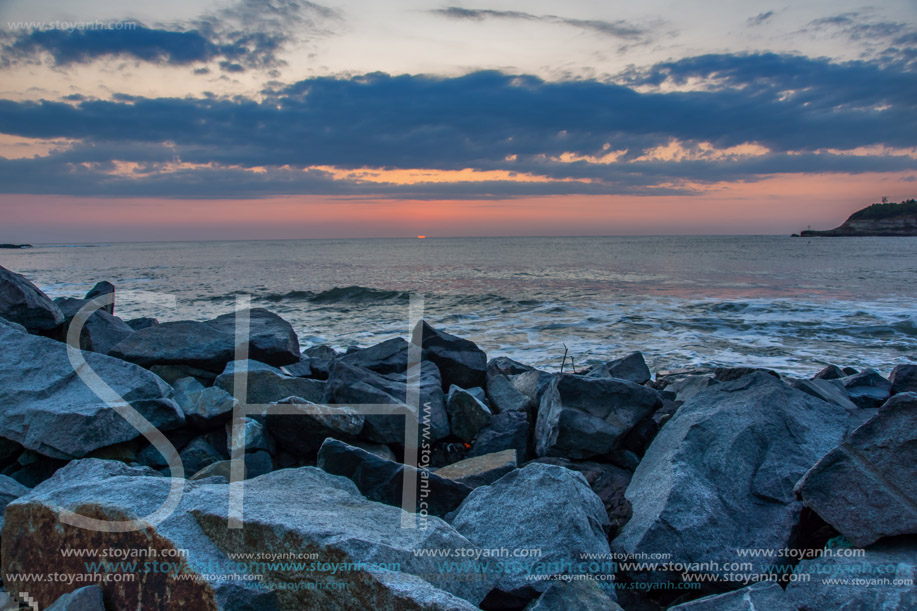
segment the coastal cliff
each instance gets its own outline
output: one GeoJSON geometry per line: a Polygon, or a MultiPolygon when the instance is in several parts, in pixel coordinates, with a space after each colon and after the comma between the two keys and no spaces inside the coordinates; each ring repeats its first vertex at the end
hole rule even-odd
{"type": "Polygon", "coordinates": [[[808,230],[800,232],[801,237],[823,236],[827,237],[844,236],[917,236],[917,200],[911,199],[896,203],[875,203],[852,214],[841,226],[827,231],[808,230]]]}

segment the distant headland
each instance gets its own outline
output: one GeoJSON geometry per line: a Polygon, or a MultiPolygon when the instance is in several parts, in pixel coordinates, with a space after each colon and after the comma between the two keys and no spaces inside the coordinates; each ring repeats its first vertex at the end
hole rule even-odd
{"type": "Polygon", "coordinates": [[[34,247],[30,244],[20,244],[4,243],[0,243],[0,249],[24,249],[34,247]]]}
{"type": "Polygon", "coordinates": [[[917,200],[911,199],[896,203],[875,203],[854,213],[839,227],[827,231],[807,230],[800,232],[800,237],[808,237],[819,236],[824,237],[847,236],[888,236],[892,237],[917,236],[917,200]]]}

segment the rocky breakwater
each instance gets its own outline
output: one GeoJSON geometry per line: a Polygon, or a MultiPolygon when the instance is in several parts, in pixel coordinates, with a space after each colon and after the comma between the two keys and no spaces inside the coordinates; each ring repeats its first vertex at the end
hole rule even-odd
{"type": "Polygon", "coordinates": [[[917,444],[917,366],[900,364],[889,374],[829,367],[808,379],[788,379],[769,371],[740,367],[651,373],[640,352],[596,364],[575,374],[542,371],[503,357],[489,358],[477,345],[422,322],[413,334],[423,360],[417,369],[407,367],[411,343],[398,338],[340,355],[327,346],[301,347],[290,325],[265,309],[248,311],[247,361],[236,359],[235,313],[207,321],[120,320],[114,305],[115,287],[104,282],[84,297],[52,301],[23,277],[0,267],[0,537],[1,599],[57,609],[567,609],[731,609],[746,603],[772,609],[913,608],[913,589],[897,585],[913,577],[917,529],[912,472],[917,444]],[[896,578],[864,588],[836,588],[824,580],[852,572],[891,567],[896,578]],[[72,320],[85,323],[76,349],[63,343],[72,320]],[[835,550],[864,548],[855,565],[835,550]],[[106,306],[88,317],[78,312],[88,305],[106,306]]]}

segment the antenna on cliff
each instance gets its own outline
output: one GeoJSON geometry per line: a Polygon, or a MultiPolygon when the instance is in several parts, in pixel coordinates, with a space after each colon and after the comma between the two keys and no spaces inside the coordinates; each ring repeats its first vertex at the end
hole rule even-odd
{"type": "Polygon", "coordinates": [[[881,199],[881,201],[883,204],[887,204],[888,202],[888,198],[887,196],[883,196],[881,199]]]}

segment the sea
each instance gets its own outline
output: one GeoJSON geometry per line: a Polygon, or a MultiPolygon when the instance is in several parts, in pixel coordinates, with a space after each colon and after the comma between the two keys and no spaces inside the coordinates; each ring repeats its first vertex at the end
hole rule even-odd
{"type": "Polygon", "coordinates": [[[554,237],[385,239],[68,244],[38,245],[30,250],[0,250],[0,265],[25,275],[52,297],[81,296],[100,279],[117,285],[116,313],[125,319],[148,316],[161,320],[205,320],[234,310],[238,298],[280,314],[294,326],[303,347],[325,343],[339,350],[409,335],[410,299],[433,326],[474,341],[492,357],[505,356],[551,371],[558,371],[565,353],[566,372],[641,350],[653,371],[699,366],[764,366],[792,376],[810,376],[828,364],[876,369],[885,374],[895,365],[917,360],[917,238],[795,238],[779,236],[661,236],[657,237],[554,237]]]}

